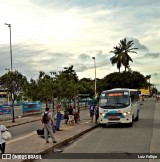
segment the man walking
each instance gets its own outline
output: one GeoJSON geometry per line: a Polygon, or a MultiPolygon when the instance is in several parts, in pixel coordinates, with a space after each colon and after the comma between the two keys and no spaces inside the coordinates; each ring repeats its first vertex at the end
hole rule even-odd
{"type": "Polygon", "coordinates": [[[94,113],[95,109],[95,105],[93,104],[91,105],[90,106],[90,112],[91,122],[93,122],[94,113]]]}
{"type": "Polygon", "coordinates": [[[49,143],[48,138],[48,131],[49,133],[51,138],[54,144],[55,143],[57,142],[54,137],[53,132],[53,130],[51,124],[53,124],[52,114],[53,113],[49,112],[49,108],[46,108],[44,113],[42,115],[42,120],[41,118],[42,123],[44,126],[44,134],[46,142],[47,143],[49,143]]]}

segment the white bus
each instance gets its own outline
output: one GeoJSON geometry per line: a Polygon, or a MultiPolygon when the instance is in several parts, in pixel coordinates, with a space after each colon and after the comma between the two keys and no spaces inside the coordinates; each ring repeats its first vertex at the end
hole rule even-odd
{"type": "Polygon", "coordinates": [[[116,88],[116,89],[107,90],[102,92],[100,97],[99,104],[99,120],[100,124],[104,124],[123,123],[127,123],[128,125],[128,126],[132,127],[134,119],[136,121],[140,120],[139,119],[140,104],[139,101],[139,91],[135,89],[120,88],[116,88]]]}

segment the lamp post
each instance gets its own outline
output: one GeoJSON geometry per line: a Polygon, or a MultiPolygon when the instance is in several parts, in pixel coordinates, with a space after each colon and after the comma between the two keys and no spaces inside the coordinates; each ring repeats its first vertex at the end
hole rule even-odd
{"type": "Polygon", "coordinates": [[[5,26],[6,24],[9,28],[10,32],[10,54],[11,66],[11,72],[12,70],[12,50],[11,37],[11,24],[5,23],[5,26]]]}
{"type": "MultiPolygon", "coordinates": [[[[10,54],[11,68],[11,73],[12,71],[12,50],[11,37],[11,24],[5,23],[5,26],[6,24],[9,28],[10,34],[10,54]]],[[[12,92],[11,91],[11,96],[13,101],[12,102],[12,122],[15,122],[14,111],[14,97],[12,92]]]]}
{"type": "Polygon", "coordinates": [[[92,58],[94,61],[95,73],[95,99],[96,97],[96,66],[95,57],[92,57],[92,58]]]}

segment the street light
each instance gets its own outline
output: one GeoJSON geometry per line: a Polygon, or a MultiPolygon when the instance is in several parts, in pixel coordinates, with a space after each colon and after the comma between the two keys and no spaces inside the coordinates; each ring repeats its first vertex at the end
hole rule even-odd
{"type": "Polygon", "coordinates": [[[5,23],[5,26],[6,24],[9,28],[10,32],[10,54],[11,66],[11,73],[12,71],[12,51],[11,38],[11,24],[5,23]]]}
{"type": "MultiPolygon", "coordinates": [[[[11,24],[5,23],[5,26],[6,24],[9,28],[10,34],[10,53],[11,67],[11,73],[12,71],[12,50],[11,37],[11,24]]],[[[14,102],[13,102],[12,107],[12,122],[15,122],[14,111],[14,102]]],[[[13,94],[11,91],[11,95],[13,101],[13,99],[13,94]]]]}
{"type": "Polygon", "coordinates": [[[95,57],[92,57],[92,58],[94,61],[95,73],[95,99],[96,97],[96,66],[95,57]]]}

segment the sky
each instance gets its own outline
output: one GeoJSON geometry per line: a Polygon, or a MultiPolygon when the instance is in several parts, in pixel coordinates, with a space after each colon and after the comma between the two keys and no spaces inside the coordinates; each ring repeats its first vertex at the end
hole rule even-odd
{"type": "MultiPolygon", "coordinates": [[[[73,65],[79,79],[84,78],[84,77],[94,79],[95,75],[94,61],[91,57],[95,57],[96,69],[96,78],[102,78],[113,72],[118,72],[116,65],[112,66],[110,59],[114,54],[109,52],[113,50],[113,47],[117,46],[122,39],[133,40],[134,46],[138,48],[137,53],[129,53],[134,63],[130,62],[130,66],[133,71],[137,71],[144,75],[151,75],[150,82],[160,89],[160,15],[160,0],[93,0],[91,1],[81,0],[25,0],[21,1],[13,0],[0,0],[0,58],[1,62],[0,67],[0,75],[4,75],[11,66],[10,51],[10,32],[9,28],[5,23],[11,24],[11,36],[12,52],[13,70],[17,70],[29,79],[37,79],[40,71],[44,71],[47,75],[52,71],[56,72],[61,71],[66,67],[73,65]]],[[[124,67],[120,69],[123,71],[124,67]]]]}

